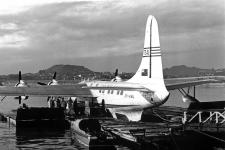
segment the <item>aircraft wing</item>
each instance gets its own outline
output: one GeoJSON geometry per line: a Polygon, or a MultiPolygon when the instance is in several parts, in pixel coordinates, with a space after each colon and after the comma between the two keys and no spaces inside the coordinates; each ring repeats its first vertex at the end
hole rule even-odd
{"type": "Polygon", "coordinates": [[[212,83],[218,82],[217,80],[209,79],[207,80],[203,80],[191,81],[178,83],[174,83],[166,84],[166,86],[167,90],[171,90],[180,89],[182,88],[195,86],[203,84],[212,83]]]}
{"type": "MultiPolygon", "coordinates": [[[[46,86],[42,86],[24,87],[20,87],[4,86],[0,86],[0,95],[3,96],[55,96],[74,97],[93,97],[93,96],[90,90],[92,89],[107,90],[114,90],[141,91],[145,91],[147,90],[143,87],[111,87],[113,86],[107,87],[87,87],[86,84],[75,84],[71,85],[62,85],[46,86]]],[[[167,90],[172,90],[199,85],[203,84],[216,82],[216,80],[210,79],[206,80],[201,80],[186,82],[177,83],[167,84],[166,85],[167,90]]]]}
{"type": "Polygon", "coordinates": [[[144,87],[122,87],[108,86],[109,87],[104,86],[100,86],[98,87],[82,87],[84,88],[98,90],[117,90],[132,91],[140,91],[145,92],[150,91],[144,87]]]}
{"type": "Polygon", "coordinates": [[[87,87],[86,84],[74,84],[72,85],[61,85],[43,86],[23,87],[2,86],[0,86],[0,95],[3,96],[36,96],[40,97],[45,96],[54,96],[73,97],[93,97],[93,96],[90,90],[92,89],[107,90],[123,90],[132,91],[136,90],[143,91],[148,91],[143,87],[110,87],[87,87]]]}
{"type": "Polygon", "coordinates": [[[92,97],[91,91],[89,89],[85,88],[83,88],[83,85],[77,84],[73,85],[61,85],[47,86],[43,86],[25,87],[19,87],[1,86],[0,89],[0,95],[5,96],[53,96],[78,97],[92,97]]]}

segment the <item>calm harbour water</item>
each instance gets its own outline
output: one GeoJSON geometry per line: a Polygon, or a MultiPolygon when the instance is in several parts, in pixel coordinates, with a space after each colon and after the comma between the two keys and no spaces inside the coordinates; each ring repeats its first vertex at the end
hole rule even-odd
{"type": "MultiPolygon", "coordinates": [[[[29,149],[69,149],[88,149],[88,148],[79,143],[72,135],[72,131],[68,129],[68,130],[59,131],[43,130],[44,131],[37,130],[21,131],[16,131],[16,127],[9,127],[9,124],[0,121],[0,150],[29,149]]],[[[225,100],[225,86],[217,86],[209,87],[205,86],[197,87],[196,90],[196,97],[201,101],[216,101],[225,100]]],[[[15,99],[11,97],[7,97],[4,101],[0,103],[0,112],[8,113],[13,114],[12,110],[15,110],[18,106],[18,101],[14,100],[15,99]]],[[[177,91],[172,91],[170,97],[168,101],[165,105],[185,107],[188,105],[184,103],[183,104],[181,94],[177,91]]],[[[46,98],[30,98],[26,102],[29,106],[36,107],[40,107],[47,106],[46,98]]],[[[130,149],[125,147],[120,146],[116,146],[115,149],[130,149]]]]}

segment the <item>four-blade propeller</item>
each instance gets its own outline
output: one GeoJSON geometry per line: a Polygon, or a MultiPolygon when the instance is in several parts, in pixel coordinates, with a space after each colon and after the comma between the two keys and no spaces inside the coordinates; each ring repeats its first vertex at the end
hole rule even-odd
{"type": "MultiPolygon", "coordinates": [[[[18,78],[18,83],[16,83],[15,87],[28,87],[27,83],[23,80],[22,79],[21,71],[19,71],[18,78]]],[[[28,98],[28,96],[17,96],[19,97],[14,97],[14,98],[19,100],[19,103],[20,105],[22,100],[27,100],[28,98]]]]}
{"type": "Polygon", "coordinates": [[[37,84],[42,85],[58,85],[58,81],[56,79],[56,71],[53,76],[51,81],[47,83],[39,82],[37,82],[37,84]]]}
{"type": "Polygon", "coordinates": [[[114,74],[114,78],[110,81],[115,82],[121,82],[122,80],[120,76],[118,74],[118,70],[117,68],[114,74]]]}

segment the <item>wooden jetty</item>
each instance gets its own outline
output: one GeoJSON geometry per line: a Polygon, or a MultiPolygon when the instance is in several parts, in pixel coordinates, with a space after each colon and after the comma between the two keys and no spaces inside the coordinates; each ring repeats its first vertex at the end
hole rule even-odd
{"type": "Polygon", "coordinates": [[[30,108],[18,108],[15,114],[11,115],[1,114],[1,118],[6,120],[9,124],[10,125],[16,126],[18,128],[26,128],[28,127],[33,128],[37,127],[38,128],[65,128],[69,126],[69,124],[65,117],[64,110],[60,108],[52,108],[40,107],[42,108],[36,107],[38,108],[32,107],[28,107],[30,108]]]}
{"type": "MultiPolygon", "coordinates": [[[[203,132],[199,130],[189,129],[184,129],[183,125],[179,123],[168,123],[163,122],[159,123],[151,122],[129,122],[120,120],[116,120],[112,118],[95,118],[95,120],[101,127],[102,132],[104,132],[109,135],[111,139],[107,142],[111,141],[110,145],[111,144],[115,145],[119,144],[129,147],[133,149],[150,149],[148,148],[155,149],[193,149],[195,144],[200,144],[198,149],[207,149],[206,143],[210,142],[210,149],[214,146],[225,148],[225,144],[223,138],[224,134],[221,134],[221,137],[218,137],[218,134],[214,135],[203,132]]],[[[82,134],[78,134],[80,127],[76,126],[71,126],[76,136],[75,137],[82,143],[86,142],[86,146],[93,146],[93,143],[97,144],[100,139],[96,134],[91,135],[93,136],[88,135],[89,131],[83,132],[82,134]]],[[[70,123],[76,122],[76,120],[70,123]]],[[[88,118],[83,119],[87,120],[88,118]]]]}
{"type": "MultiPolygon", "coordinates": [[[[205,141],[214,141],[214,144],[220,143],[221,147],[225,149],[225,143],[224,138],[225,133],[224,110],[195,110],[197,111],[168,107],[160,107],[144,112],[141,122],[130,122],[109,118],[107,113],[104,115],[103,107],[90,107],[90,115],[80,116],[73,115],[66,113],[60,109],[54,108],[22,108],[17,110],[17,116],[13,118],[2,114],[10,124],[14,124],[17,127],[40,127],[42,124],[42,127],[54,127],[58,128],[57,124],[64,126],[69,122],[73,136],[84,145],[88,146],[105,145],[118,145],[122,144],[132,148],[141,149],[149,148],[156,149],[177,149],[181,149],[182,145],[189,143],[189,141],[195,142],[201,140],[203,146],[205,141]]],[[[83,114],[82,112],[77,114],[83,114]]]]}
{"type": "Polygon", "coordinates": [[[143,122],[129,122],[121,120],[117,120],[112,118],[108,118],[102,117],[100,118],[85,118],[72,121],[71,122],[71,129],[74,131],[76,139],[85,145],[88,146],[93,146],[93,144],[102,144],[106,145],[107,144],[111,144],[115,145],[122,144],[127,146],[130,147],[141,148],[139,147],[144,145],[143,144],[150,146],[150,147],[156,144],[156,138],[158,138],[158,141],[163,139],[164,140],[166,136],[170,136],[172,132],[176,131],[177,132],[182,129],[180,124],[157,123],[143,122]],[[89,127],[86,127],[87,125],[81,123],[83,122],[81,121],[90,122],[89,127]],[[106,136],[99,136],[100,133],[106,136]],[[98,127],[95,126],[97,125],[98,127]]]}
{"type": "Polygon", "coordinates": [[[109,132],[114,135],[117,139],[126,143],[128,143],[128,145],[136,146],[136,148],[137,148],[143,145],[143,143],[148,143],[148,146],[155,144],[152,139],[156,139],[157,138],[159,139],[169,135],[174,131],[176,130],[177,132],[181,129],[181,124],[158,123],[144,122],[130,122],[119,120],[100,120],[102,126],[104,130],[109,132]]]}

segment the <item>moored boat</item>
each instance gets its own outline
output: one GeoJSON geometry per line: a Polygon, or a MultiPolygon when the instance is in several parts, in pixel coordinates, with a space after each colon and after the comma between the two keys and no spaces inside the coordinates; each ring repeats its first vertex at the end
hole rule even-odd
{"type": "Polygon", "coordinates": [[[78,119],[74,121],[71,121],[71,128],[74,134],[73,134],[78,141],[82,144],[86,146],[104,146],[113,144],[113,136],[109,133],[103,130],[98,120],[96,119],[78,119]]]}

